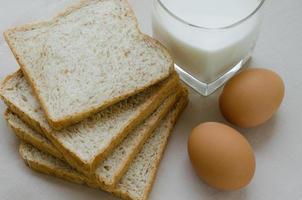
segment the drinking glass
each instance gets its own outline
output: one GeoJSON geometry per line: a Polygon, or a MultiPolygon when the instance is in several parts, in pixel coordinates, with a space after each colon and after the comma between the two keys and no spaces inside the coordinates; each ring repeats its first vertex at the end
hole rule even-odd
{"type": "MultiPolygon", "coordinates": [[[[175,68],[184,82],[202,95],[206,96],[212,93],[221,86],[239,70],[242,68],[251,55],[256,43],[260,28],[262,16],[262,6],[265,0],[255,0],[257,4],[252,8],[245,9],[247,13],[238,5],[234,3],[229,6],[225,6],[222,8],[209,10],[210,20],[200,17],[203,23],[193,22],[183,17],[183,12],[198,15],[200,9],[200,13],[206,11],[207,1],[212,4],[213,0],[202,0],[203,6],[198,7],[196,3],[200,4],[199,0],[185,0],[186,4],[183,8],[171,9],[177,1],[168,4],[164,2],[168,0],[153,0],[152,19],[153,37],[157,39],[167,47],[175,62],[175,68]],[[233,23],[225,24],[224,20],[235,11],[240,11],[241,17],[232,21],[233,23]],[[221,20],[221,24],[219,24],[219,16],[221,20]],[[216,23],[206,23],[212,21],[216,23]],[[218,19],[215,21],[217,15],[218,19]]],[[[220,2],[225,2],[228,0],[220,0],[220,2]]]]}

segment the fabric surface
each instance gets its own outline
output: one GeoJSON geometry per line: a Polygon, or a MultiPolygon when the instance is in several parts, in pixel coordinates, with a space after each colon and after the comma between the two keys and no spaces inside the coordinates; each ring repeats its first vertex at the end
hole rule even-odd
{"type": "MultiPolygon", "coordinates": [[[[267,0],[264,7],[264,21],[259,39],[251,61],[247,65],[270,68],[279,73],[285,81],[286,89],[286,96],[277,114],[272,119],[262,126],[251,129],[239,129],[250,142],[254,149],[257,163],[255,177],[249,186],[242,190],[226,193],[217,191],[205,185],[195,174],[188,159],[187,152],[187,138],[191,129],[202,121],[218,121],[225,122],[218,109],[218,96],[220,91],[206,98],[199,95],[191,90],[189,104],[177,123],[160,166],[157,178],[150,196],[150,200],[163,200],[168,199],[181,200],[185,199],[220,200],[278,200],[289,199],[298,200],[302,199],[302,168],[302,133],[301,105],[302,99],[302,22],[302,0],[267,0]]],[[[70,183],[33,172],[25,166],[18,154],[18,141],[9,129],[1,113],[0,118],[0,186],[0,200],[20,200],[24,199],[41,200],[70,200],[96,200],[103,199],[113,200],[117,199],[101,191],[70,183]]],[[[16,25],[48,18],[74,0],[9,0],[0,0],[0,33],[8,28],[16,25]]],[[[151,34],[151,16],[152,0],[130,0],[141,27],[144,32],[151,34]]],[[[16,70],[18,66],[1,34],[0,39],[0,78],[3,79],[7,74],[16,70]]],[[[0,112],[4,113],[5,109],[4,103],[0,101],[0,112]]]]}

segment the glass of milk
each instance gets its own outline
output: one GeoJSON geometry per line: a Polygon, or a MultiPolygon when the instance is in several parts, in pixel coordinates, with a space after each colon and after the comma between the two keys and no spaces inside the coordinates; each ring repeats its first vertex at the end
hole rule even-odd
{"type": "Polygon", "coordinates": [[[250,57],[256,42],[260,27],[262,15],[262,6],[265,0],[154,0],[152,18],[153,36],[161,42],[167,47],[174,59],[176,71],[180,74],[181,79],[202,95],[209,95],[222,85],[238,71],[250,57]]]}

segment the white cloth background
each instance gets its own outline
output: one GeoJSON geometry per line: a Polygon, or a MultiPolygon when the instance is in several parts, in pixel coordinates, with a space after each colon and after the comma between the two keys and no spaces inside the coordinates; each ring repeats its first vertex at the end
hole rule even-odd
{"type": "MultiPolygon", "coordinates": [[[[240,129],[253,146],[256,156],[257,167],[254,179],[249,186],[242,190],[231,192],[220,192],[208,187],[197,178],[189,162],[186,148],[187,138],[191,129],[198,124],[205,121],[225,121],[219,112],[217,100],[220,91],[209,97],[202,97],[190,90],[190,102],[186,110],[178,122],[171,138],[159,169],[158,174],[150,199],[163,200],[169,199],[180,200],[281,200],[285,199],[302,200],[302,77],[302,0],[268,0],[265,4],[264,12],[265,16],[261,34],[252,59],[249,65],[254,66],[270,68],[279,73],[284,79],[286,86],[286,96],[278,113],[267,123],[259,127],[251,129],[240,129]]],[[[18,154],[18,140],[7,127],[1,114],[0,119],[0,200],[19,200],[23,199],[42,200],[79,200],[116,199],[103,192],[63,181],[58,179],[33,172],[25,166],[18,154]]],[[[49,17],[73,0],[0,0],[0,33],[12,26],[49,17]]],[[[138,18],[143,31],[149,34],[151,33],[150,15],[152,0],[130,0],[138,18]]],[[[5,77],[8,73],[16,70],[19,67],[1,35],[0,38],[0,78],[5,77]]],[[[0,112],[4,113],[5,106],[1,101],[0,106],[0,112]]]]}

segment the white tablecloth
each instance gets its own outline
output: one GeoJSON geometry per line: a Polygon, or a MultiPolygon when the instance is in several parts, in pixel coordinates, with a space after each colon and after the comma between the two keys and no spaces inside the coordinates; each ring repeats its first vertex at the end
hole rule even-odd
{"type": "MultiPolygon", "coordinates": [[[[261,34],[251,62],[247,65],[270,68],[279,73],[284,79],[286,86],[286,96],[278,113],[267,123],[259,127],[251,129],[239,129],[253,146],[256,156],[257,167],[254,178],[249,186],[241,190],[233,192],[220,192],[205,185],[195,174],[188,159],[186,147],[188,134],[193,127],[202,122],[209,121],[218,121],[225,122],[218,109],[217,98],[219,91],[209,97],[203,97],[190,90],[190,103],[176,126],[160,166],[150,199],[163,200],[169,199],[180,200],[188,199],[193,200],[279,200],[287,199],[302,200],[302,77],[302,0],[268,0],[265,5],[265,16],[261,34]]],[[[74,200],[115,199],[115,198],[101,191],[70,183],[34,172],[27,168],[19,157],[18,152],[18,142],[12,131],[8,129],[5,121],[1,115],[0,120],[0,200],[19,200],[23,199],[42,200],[62,200],[70,199],[74,200]]],[[[51,16],[72,0],[0,0],[0,33],[14,25],[46,18],[51,16]]],[[[150,34],[151,30],[150,18],[151,0],[130,0],[133,6],[143,31],[150,34]]],[[[0,78],[17,69],[18,65],[1,35],[0,40],[0,78]]],[[[1,101],[0,106],[0,113],[4,112],[5,106],[1,101]]]]}

